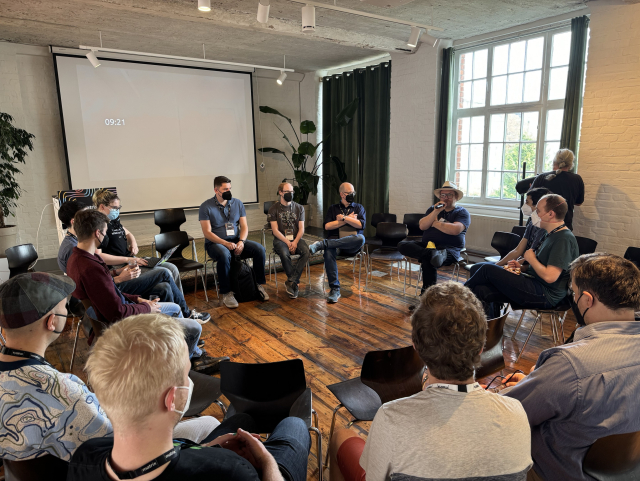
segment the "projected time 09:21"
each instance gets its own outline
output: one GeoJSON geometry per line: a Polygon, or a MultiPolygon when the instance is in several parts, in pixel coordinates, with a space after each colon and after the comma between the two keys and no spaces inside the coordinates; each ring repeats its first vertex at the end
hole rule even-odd
{"type": "Polygon", "coordinates": [[[125,119],[105,119],[105,125],[110,126],[124,126],[125,124],[125,119]]]}

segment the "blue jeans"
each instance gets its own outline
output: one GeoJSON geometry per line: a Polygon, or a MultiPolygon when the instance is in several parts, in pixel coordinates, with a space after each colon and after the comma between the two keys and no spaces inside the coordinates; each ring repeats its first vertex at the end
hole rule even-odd
{"type": "Polygon", "coordinates": [[[199,339],[202,331],[202,327],[196,320],[183,317],[180,306],[174,303],[164,302],[159,302],[161,313],[176,318],[184,328],[185,341],[187,342],[189,353],[189,358],[202,356],[202,350],[196,345],[199,339]]]}
{"type": "Polygon", "coordinates": [[[511,302],[515,304],[525,306],[529,309],[546,309],[554,307],[546,298],[542,284],[535,279],[510,273],[501,266],[487,263],[481,266],[464,285],[471,289],[479,300],[483,302],[484,308],[488,318],[493,319],[500,316],[499,304],[503,302],[511,302]]]}
{"type": "Polygon", "coordinates": [[[175,283],[170,270],[158,267],[158,268],[148,270],[143,274],[141,274],[138,278],[123,282],[118,285],[121,292],[133,295],[138,295],[147,299],[150,295],[158,295],[161,302],[166,302],[175,303],[179,305],[182,311],[182,315],[187,317],[191,314],[182,293],[175,283]]]}
{"type": "MultiPolygon", "coordinates": [[[[471,266],[469,270],[470,274],[469,275],[470,277],[474,275],[483,265],[495,265],[494,263],[490,262],[479,262],[481,263],[476,263],[471,266]]],[[[500,266],[503,267],[505,266],[500,266]]]]}
{"type": "Polygon", "coordinates": [[[328,278],[329,288],[339,288],[340,284],[338,278],[338,270],[336,260],[337,256],[349,256],[357,254],[365,243],[365,239],[364,235],[359,234],[357,235],[352,235],[337,239],[326,239],[324,242],[324,263],[328,278]]]}
{"type": "MultiPolygon", "coordinates": [[[[221,294],[225,294],[231,291],[229,275],[232,255],[231,251],[222,245],[208,242],[205,246],[207,252],[212,259],[217,262],[217,272],[219,288],[221,294]]],[[[253,241],[247,240],[240,256],[241,259],[253,258],[253,268],[256,278],[257,283],[261,285],[266,284],[265,267],[266,252],[264,247],[260,244],[253,241]]],[[[237,243],[238,239],[231,239],[229,242],[237,243]]]]}
{"type": "Polygon", "coordinates": [[[161,266],[154,269],[149,269],[151,268],[141,266],[141,276],[148,272],[152,270],[164,269],[169,271],[175,283],[178,287],[181,292],[183,292],[181,281],[180,273],[175,265],[168,262],[166,262],[161,266]]]}
{"type": "Polygon", "coordinates": [[[294,268],[291,258],[291,254],[286,244],[282,241],[280,239],[274,238],[273,243],[274,250],[281,260],[284,271],[289,281],[298,284],[306,266],[310,255],[308,247],[306,243],[303,239],[299,240],[295,254],[300,256],[294,268]]]}
{"type": "MultiPolygon", "coordinates": [[[[298,418],[288,417],[281,421],[270,435],[264,446],[275,459],[285,480],[290,481],[307,481],[307,464],[311,443],[311,439],[305,422],[298,418]]],[[[226,419],[203,440],[202,444],[207,443],[222,435],[236,432],[240,428],[251,433],[256,433],[256,423],[251,416],[243,413],[234,415],[226,419]]]]}

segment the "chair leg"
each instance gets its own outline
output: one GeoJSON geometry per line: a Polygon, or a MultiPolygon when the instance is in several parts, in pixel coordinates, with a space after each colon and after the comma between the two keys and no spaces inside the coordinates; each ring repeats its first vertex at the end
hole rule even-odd
{"type": "Polygon", "coordinates": [[[273,254],[273,267],[275,280],[276,288],[276,290],[278,286],[277,273],[277,267],[276,263],[275,254],[273,254]]]}
{"type": "Polygon", "coordinates": [[[307,286],[311,285],[310,284],[310,262],[308,259],[306,268],[307,272],[307,277],[308,279],[307,286]]]}
{"type": "Polygon", "coordinates": [[[192,259],[198,262],[197,251],[195,243],[195,239],[193,239],[192,242],[192,259]]]}
{"type": "Polygon", "coordinates": [[[317,427],[309,427],[309,431],[313,431],[316,435],[317,443],[317,461],[318,477],[319,481],[323,480],[322,452],[322,435],[320,431],[317,427]]]}
{"type": "MultiPolygon", "coordinates": [[[[206,281],[207,279],[206,274],[204,277],[201,270],[197,271],[199,272],[201,279],[203,283],[203,289],[205,294],[205,298],[207,303],[209,302],[208,298],[207,287],[207,283],[206,281]]],[[[195,280],[197,283],[197,276],[195,280]]]]}
{"type": "MultiPolygon", "coordinates": [[[[329,435],[329,443],[331,443],[331,441],[333,434],[335,426],[336,417],[339,410],[344,407],[342,403],[340,403],[334,408],[332,418],[329,435]]],[[[324,468],[327,468],[329,464],[329,451],[328,449],[326,456],[324,466],[324,468]]]]}
{"type": "Polygon", "coordinates": [[[269,253],[268,264],[269,273],[270,279],[269,277],[270,282],[272,280],[271,273],[271,253],[269,253]]]}
{"type": "Polygon", "coordinates": [[[537,324],[541,317],[541,313],[538,313],[534,322],[534,323],[524,344],[520,351],[516,360],[516,364],[519,361],[534,330],[537,324]]]}
{"type": "Polygon", "coordinates": [[[70,372],[72,371],[75,357],[77,344],[78,340],[79,332],[82,322],[82,318],[79,318],[78,322],[77,323],[75,336],[73,348],[71,358],[69,369],[69,373],[70,372]]]}
{"type": "Polygon", "coordinates": [[[522,312],[521,316],[517,324],[513,334],[511,337],[511,339],[515,339],[515,337],[517,333],[525,315],[526,311],[527,310],[523,309],[522,312]]]}
{"type": "Polygon", "coordinates": [[[404,262],[405,272],[403,290],[403,296],[407,295],[406,294],[406,289],[407,271],[407,260],[405,257],[404,262]]]}
{"type": "Polygon", "coordinates": [[[223,420],[225,416],[226,416],[227,410],[224,404],[219,399],[214,402],[221,408],[221,409],[223,413],[223,420]]]}

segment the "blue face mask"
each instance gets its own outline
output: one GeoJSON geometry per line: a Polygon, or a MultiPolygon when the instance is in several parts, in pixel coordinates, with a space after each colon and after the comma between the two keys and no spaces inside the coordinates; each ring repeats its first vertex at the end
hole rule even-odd
{"type": "Polygon", "coordinates": [[[119,209],[110,209],[110,211],[107,217],[110,221],[113,220],[117,219],[119,216],[119,209]]]}

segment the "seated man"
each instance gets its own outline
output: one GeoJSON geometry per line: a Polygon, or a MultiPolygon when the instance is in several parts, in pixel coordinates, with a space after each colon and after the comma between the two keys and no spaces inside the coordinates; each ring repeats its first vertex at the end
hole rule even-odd
{"type": "MultiPolygon", "coordinates": [[[[503,258],[494,265],[503,266],[507,265],[510,260],[520,260],[525,251],[531,249],[535,251],[542,241],[546,233],[544,229],[534,226],[531,219],[531,215],[541,197],[551,193],[547,188],[536,188],[527,192],[525,203],[521,209],[524,215],[529,217],[526,226],[525,232],[521,240],[515,249],[511,251],[503,258]]],[[[472,276],[485,262],[473,264],[469,269],[472,276]]],[[[494,264],[490,262],[487,264],[494,264]]]]}
{"type": "Polygon", "coordinates": [[[303,206],[293,201],[294,190],[292,184],[284,182],[278,186],[278,194],[281,200],[270,207],[267,219],[270,223],[274,237],[273,248],[280,258],[287,277],[285,288],[290,298],[297,298],[299,291],[298,285],[302,274],[307,264],[310,255],[307,244],[302,238],[304,231],[305,212],[303,206]],[[294,269],[291,259],[291,255],[300,255],[294,269]]]}
{"type": "Polygon", "coordinates": [[[189,368],[188,351],[180,325],[175,320],[156,315],[141,315],[128,318],[110,327],[97,342],[90,355],[86,365],[89,379],[102,405],[113,422],[114,438],[93,439],[83,444],[72,456],[68,477],[69,481],[132,479],[139,476],[146,481],[154,479],[187,481],[192,480],[218,480],[307,481],[307,460],[311,441],[305,422],[298,418],[286,418],[280,422],[263,445],[258,438],[245,430],[253,421],[249,415],[239,414],[227,419],[210,434],[208,443],[203,446],[171,438],[173,427],[189,408],[193,385],[188,376],[189,368]]]}
{"type": "Polygon", "coordinates": [[[231,180],[224,176],[219,176],[214,179],[214,186],[215,196],[202,203],[199,209],[199,219],[205,239],[205,248],[208,254],[217,264],[217,273],[220,292],[223,297],[223,304],[229,308],[238,308],[238,303],[231,289],[229,274],[232,254],[243,259],[253,258],[253,268],[261,295],[265,301],[270,299],[264,288],[266,281],[264,266],[266,255],[265,248],[259,243],[248,240],[248,227],[245,208],[240,200],[232,197],[231,188],[231,180]]]}
{"type": "Polygon", "coordinates": [[[484,265],[465,283],[484,304],[488,318],[494,318],[500,315],[499,305],[504,302],[512,302],[533,309],[548,309],[554,307],[566,297],[567,287],[569,280],[568,270],[570,263],[578,257],[579,253],[577,242],[573,234],[564,224],[564,217],[567,211],[567,204],[561,196],[549,193],[541,198],[532,214],[532,222],[534,226],[539,226],[548,233],[536,251],[532,249],[526,251],[522,262],[514,260],[508,262],[508,267],[516,272],[491,264],[484,265]]]}
{"type": "MultiPolygon", "coordinates": [[[[141,270],[139,266],[131,267],[126,265],[120,268],[111,269],[110,273],[113,277],[121,292],[147,298],[151,295],[157,295],[161,302],[177,303],[180,307],[184,318],[194,318],[198,323],[203,324],[209,321],[211,316],[207,313],[200,313],[193,309],[188,308],[183,294],[174,281],[170,270],[161,268],[147,269],[145,273],[141,276],[141,270]]],[[[67,274],[67,262],[74,248],[79,243],[73,226],[75,213],[85,208],[76,202],[70,201],[62,204],[57,215],[68,232],[60,245],[57,261],[60,269],[67,274]]],[[[104,260],[113,258],[107,254],[103,253],[99,256],[104,260]]],[[[143,261],[141,258],[135,261],[143,261]]]]}
{"type": "Polygon", "coordinates": [[[341,296],[336,257],[340,255],[347,256],[354,255],[359,252],[366,240],[363,234],[366,223],[366,212],[362,205],[354,202],[355,190],[351,183],[342,183],[339,188],[341,202],[330,206],[326,214],[324,228],[340,238],[331,237],[322,241],[316,242],[309,246],[311,256],[319,251],[324,250],[324,263],[330,289],[327,299],[328,303],[337,303],[341,296]]]}
{"type": "Polygon", "coordinates": [[[152,313],[162,313],[178,318],[185,329],[185,336],[190,349],[193,370],[204,373],[212,372],[218,369],[219,362],[228,358],[211,358],[197,346],[203,328],[196,320],[183,317],[180,307],[173,303],[161,303],[149,301],[138,296],[121,293],[115,284],[106,265],[96,251],[105,242],[108,220],[106,216],[97,210],[88,210],[79,211],[74,218],[74,225],[79,244],[73,250],[67,264],[67,274],[76,282],[76,289],[72,295],[80,300],[89,300],[96,319],[108,325],[135,314],[152,313]]]}
{"type": "Polygon", "coordinates": [[[598,439],[611,435],[640,431],[640,360],[636,354],[640,351],[640,322],[634,322],[634,311],[640,310],[640,271],[629,261],[615,255],[595,253],[581,256],[571,264],[572,310],[580,326],[575,333],[573,342],[548,349],[541,353],[532,373],[526,376],[519,374],[515,386],[500,393],[520,401],[526,411],[532,432],[531,449],[534,465],[527,478],[531,480],[552,479],[588,480],[593,478],[583,473],[582,464],[589,447],[598,439]]]}
{"type": "Polygon", "coordinates": [[[420,262],[423,282],[421,293],[437,282],[437,269],[444,265],[449,265],[461,258],[460,254],[465,245],[465,234],[470,224],[470,215],[466,209],[455,204],[464,196],[454,183],[446,181],[443,187],[434,191],[434,195],[440,199],[440,203],[430,207],[419,223],[420,228],[423,232],[422,241],[403,241],[399,243],[398,248],[399,252],[408,257],[416,259],[420,262]]]}
{"type": "Polygon", "coordinates": [[[428,288],[411,318],[413,345],[428,369],[426,387],[418,394],[383,404],[373,420],[366,443],[353,430],[339,429],[330,443],[330,481],[373,481],[387,481],[391,479],[424,480],[461,479],[524,480],[531,465],[530,446],[531,436],[525,412],[520,402],[504,402],[507,398],[485,391],[474,379],[474,371],[479,364],[486,336],[487,324],[482,307],[471,291],[456,282],[449,281],[428,288]],[[500,462],[486,462],[496,457],[496,453],[501,453],[500,462]]]}

